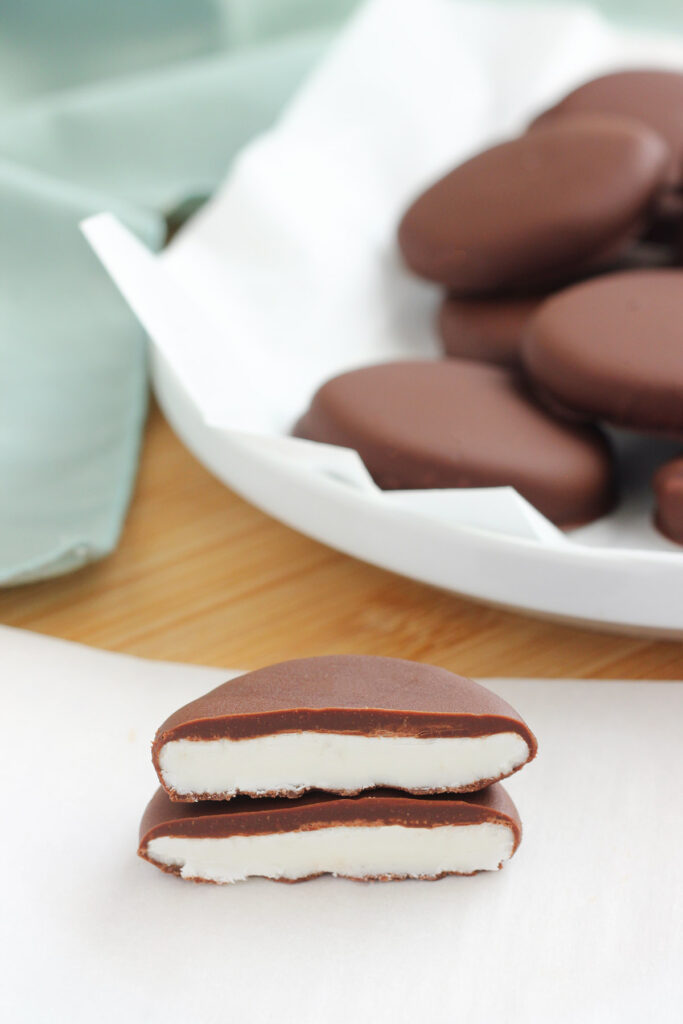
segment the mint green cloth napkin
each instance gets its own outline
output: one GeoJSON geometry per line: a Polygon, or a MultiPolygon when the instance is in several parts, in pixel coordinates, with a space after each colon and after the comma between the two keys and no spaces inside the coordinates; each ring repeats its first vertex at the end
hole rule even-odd
{"type": "MultiPolygon", "coordinates": [[[[11,585],[72,570],[110,552],[116,544],[132,490],[147,397],[144,334],[77,229],[80,219],[103,210],[112,210],[151,246],[162,245],[169,213],[207,196],[224,176],[232,156],[253,135],[267,128],[322,52],[335,27],[356,4],[353,0],[164,0],[4,0],[0,7],[0,584],[11,585]]],[[[630,0],[604,0],[596,6],[662,26],[682,22],[680,0],[646,4],[630,0]]]]}
{"type": "Polygon", "coordinates": [[[4,0],[0,14],[0,583],[10,585],[73,570],[112,551],[117,541],[133,485],[147,398],[144,334],[78,230],[79,220],[102,210],[113,210],[150,245],[159,246],[165,237],[167,214],[188,199],[207,196],[224,175],[234,153],[254,134],[267,128],[317,58],[330,34],[325,22],[344,13],[349,4],[324,5],[314,18],[300,1],[221,3],[208,0],[133,0],[129,2],[4,0]]]}

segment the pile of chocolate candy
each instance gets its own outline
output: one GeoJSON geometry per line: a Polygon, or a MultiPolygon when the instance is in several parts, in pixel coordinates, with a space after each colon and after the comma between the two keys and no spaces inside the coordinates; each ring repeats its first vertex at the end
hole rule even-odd
{"type": "MultiPolygon", "coordinates": [[[[437,324],[447,361],[384,364],[353,371],[325,383],[294,430],[297,436],[355,448],[382,488],[466,487],[512,485],[552,521],[564,528],[586,523],[608,512],[616,499],[615,454],[601,426],[625,428],[651,437],[683,439],[683,178],[683,73],[640,70],[611,74],[585,83],[535,120],[522,136],[496,145],[461,164],[419,196],[404,215],[397,234],[404,261],[413,272],[446,288],[437,324]]],[[[683,458],[663,466],[654,478],[658,526],[672,539],[683,542],[683,458]]]]}
{"type": "Polygon", "coordinates": [[[329,873],[358,880],[425,879],[497,869],[515,853],[522,835],[516,808],[499,782],[535,758],[537,742],[525,722],[502,698],[470,680],[437,667],[397,659],[343,655],[296,660],[264,668],[232,680],[175,712],[158,730],[153,746],[153,760],[161,785],[145,811],[140,828],[139,855],[164,871],[195,881],[229,883],[255,876],[291,882],[329,873]]]}

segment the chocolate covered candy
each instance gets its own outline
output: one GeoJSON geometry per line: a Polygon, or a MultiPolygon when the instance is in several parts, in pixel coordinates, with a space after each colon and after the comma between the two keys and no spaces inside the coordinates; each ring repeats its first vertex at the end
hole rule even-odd
{"type": "Polygon", "coordinates": [[[139,855],[161,869],[195,881],[229,883],[255,876],[291,882],[328,874],[364,881],[412,878],[435,879],[451,874],[471,874],[483,870],[496,870],[513,855],[521,839],[521,825],[513,803],[499,784],[478,793],[455,796],[408,797],[391,790],[381,790],[355,797],[339,797],[317,793],[290,800],[239,798],[229,803],[182,804],[172,802],[161,788],[147,806],[140,828],[139,855]]]}
{"type": "Polygon", "coordinates": [[[405,214],[399,228],[399,243],[406,263],[416,274],[444,284],[460,295],[520,287],[524,289],[571,274],[592,262],[613,259],[637,232],[668,167],[670,152],[662,138],[638,121],[590,115],[558,119],[558,123],[494,147],[460,165],[421,195],[405,214]]]}
{"type": "Polygon", "coordinates": [[[680,72],[657,69],[639,69],[608,74],[591,80],[571,92],[556,105],[539,116],[532,124],[532,128],[558,123],[559,118],[569,115],[597,114],[626,116],[637,119],[658,133],[669,144],[670,154],[666,174],[668,183],[676,187],[683,184],[683,76],[680,72]]]}
{"type": "Polygon", "coordinates": [[[636,270],[602,277],[570,287],[546,301],[530,323],[522,349],[525,367],[541,395],[579,415],[638,430],[683,437],[683,270],[636,270]]]}
{"type": "Polygon", "coordinates": [[[294,428],[297,436],[356,449],[376,482],[384,489],[409,489],[512,486],[555,524],[567,527],[590,521],[607,512],[613,501],[612,461],[603,435],[596,428],[573,425],[550,415],[528,394],[520,377],[503,368],[456,359],[445,361],[414,361],[383,364],[352,371],[330,380],[317,391],[309,410],[294,428]]]}
{"type": "Polygon", "coordinates": [[[683,457],[672,460],[661,467],[653,478],[653,485],[656,501],[655,522],[662,533],[667,537],[677,543],[683,544],[683,457]]]}
{"type": "Polygon", "coordinates": [[[440,308],[438,319],[438,329],[445,353],[450,356],[489,362],[510,367],[516,366],[520,360],[523,333],[532,315],[538,308],[545,296],[517,296],[498,298],[462,298],[452,295],[445,298],[440,308]]]}
{"type": "MultiPolygon", "coordinates": [[[[552,292],[548,290],[533,294],[525,293],[478,297],[464,297],[448,294],[443,301],[438,314],[438,330],[446,355],[493,363],[513,368],[520,365],[523,336],[531,318],[552,292]]],[[[670,268],[680,264],[683,244],[683,227],[673,219],[673,213],[670,219],[653,222],[650,232],[651,240],[636,242],[620,253],[615,261],[584,269],[583,278],[632,269],[670,268]]],[[[563,287],[576,283],[576,279],[563,282],[563,287]]],[[[674,209],[673,199],[669,208],[674,209]]],[[[559,282],[554,290],[560,290],[559,282]]],[[[683,195],[679,201],[683,205],[683,195]]]]}
{"type": "Polygon", "coordinates": [[[374,786],[389,786],[413,793],[474,791],[517,770],[536,755],[536,739],[518,714],[501,698],[470,680],[443,669],[403,660],[366,656],[339,655],[295,660],[263,668],[226,683],[173,714],[159,729],[153,745],[153,760],[162,785],[174,800],[230,799],[236,794],[294,797],[311,788],[350,795],[374,786]]]}

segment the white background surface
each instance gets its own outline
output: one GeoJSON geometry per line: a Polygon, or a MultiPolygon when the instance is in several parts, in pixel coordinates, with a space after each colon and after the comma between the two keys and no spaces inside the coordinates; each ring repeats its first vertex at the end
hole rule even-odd
{"type": "Polygon", "coordinates": [[[637,37],[615,29],[586,7],[497,4],[478,0],[371,0],[351,23],[270,132],[250,143],[237,159],[218,195],[157,259],[110,217],[95,218],[84,226],[89,239],[152,338],[154,389],[171,423],[191,450],[221,479],[264,510],[305,533],[365,560],[432,584],[501,604],[588,622],[683,633],[682,551],[654,530],[649,480],[656,465],[672,455],[672,446],[624,439],[629,494],[614,513],[566,538],[511,489],[382,492],[374,485],[355,452],[287,437],[317,386],[330,376],[353,366],[391,359],[438,355],[433,322],[442,290],[408,275],[401,265],[394,234],[402,211],[423,186],[480,148],[523,129],[532,116],[585,78],[616,67],[650,65],[683,68],[683,40],[637,37]]]}
{"type": "Polygon", "coordinates": [[[681,747],[683,684],[499,680],[492,686],[515,705],[539,736],[539,758],[508,783],[523,819],[526,834],[515,858],[499,873],[444,880],[365,885],[327,878],[292,886],[257,880],[227,887],[199,886],[164,875],[136,857],[138,820],[155,785],[149,746],[155,729],[173,709],[226,679],[225,671],[138,661],[0,627],[0,658],[4,687],[1,769],[5,795],[0,853],[3,887],[0,920],[0,1013],[7,1022],[150,1022],[154,1024],[281,1021],[302,1024],[421,1021],[472,1024],[628,1024],[680,1022],[683,997],[681,747]]]}

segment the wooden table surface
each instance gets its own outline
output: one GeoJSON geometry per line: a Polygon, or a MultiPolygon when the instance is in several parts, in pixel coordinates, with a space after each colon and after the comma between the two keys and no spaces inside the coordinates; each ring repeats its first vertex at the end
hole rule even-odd
{"type": "Polygon", "coordinates": [[[364,652],[430,661],[469,675],[683,679],[683,643],[612,635],[555,625],[483,606],[379,570],[325,547],[272,520],[227,490],[197,463],[174,436],[156,408],[149,417],[136,492],[119,547],[111,557],[69,576],[0,592],[0,622],[108,649],[152,658],[248,669],[287,658],[333,652],[364,652]]]}

